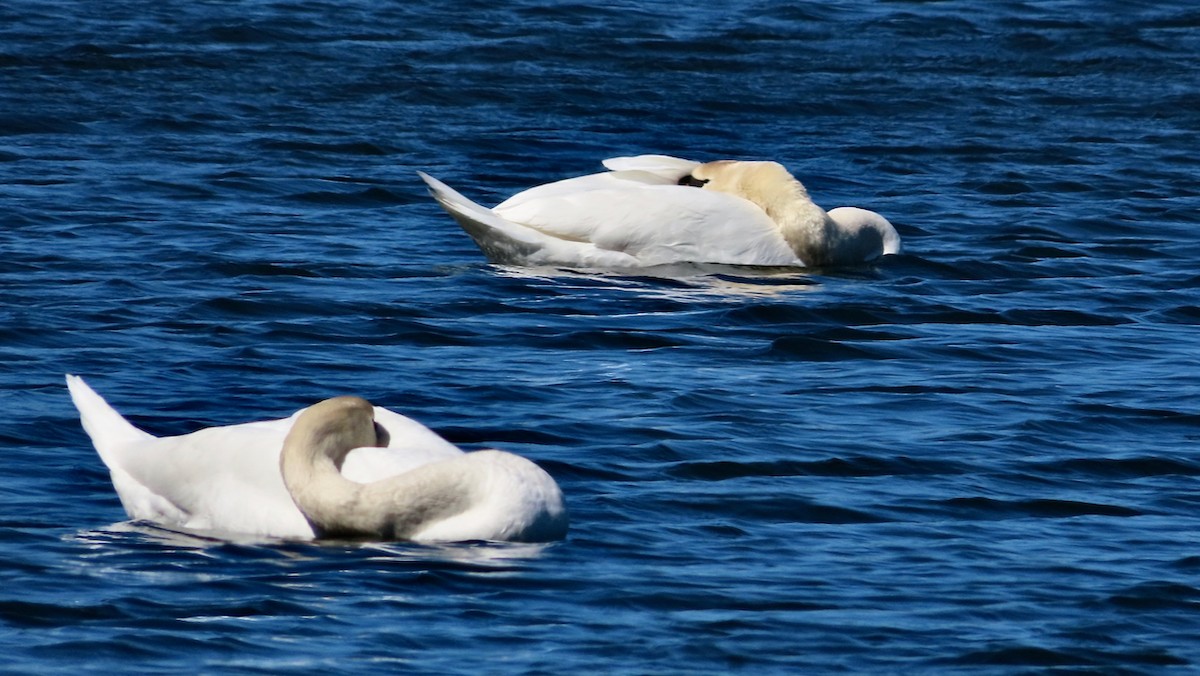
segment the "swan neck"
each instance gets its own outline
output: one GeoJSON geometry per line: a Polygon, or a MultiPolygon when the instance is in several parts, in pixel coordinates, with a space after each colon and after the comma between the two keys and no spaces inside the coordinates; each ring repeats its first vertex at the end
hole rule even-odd
{"type": "Polygon", "coordinates": [[[345,479],[334,460],[345,454],[337,440],[319,435],[289,435],[281,456],[281,466],[284,482],[295,503],[319,537],[337,537],[371,536],[392,539],[409,539],[431,522],[462,511],[475,496],[473,490],[478,477],[468,475],[469,467],[462,463],[444,462],[418,468],[407,473],[364,484],[345,479]]]}
{"type": "Polygon", "coordinates": [[[356,447],[374,445],[378,439],[374,430],[373,409],[367,402],[354,398],[338,398],[317,404],[301,414],[285,439],[280,456],[280,469],[284,483],[294,502],[318,535],[339,531],[344,520],[357,512],[356,506],[361,503],[362,485],[342,477],[340,466],[347,454],[356,447]]]}
{"type": "Polygon", "coordinates": [[[292,499],[319,537],[337,530],[342,517],[358,500],[362,485],[350,481],[342,476],[335,461],[328,456],[315,453],[312,445],[285,444],[281,458],[281,470],[284,482],[292,499]]]}
{"type": "Polygon", "coordinates": [[[801,183],[793,179],[776,199],[763,206],[766,212],[779,226],[785,240],[796,255],[808,266],[825,265],[831,241],[834,237],[836,225],[824,210],[813,202],[801,183]]]}

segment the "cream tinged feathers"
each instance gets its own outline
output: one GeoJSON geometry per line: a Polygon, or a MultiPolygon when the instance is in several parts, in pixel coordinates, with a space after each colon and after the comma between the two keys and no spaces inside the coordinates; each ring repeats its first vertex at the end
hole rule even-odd
{"type": "Polygon", "coordinates": [[[759,207],[777,224],[784,239],[801,261],[807,266],[831,265],[838,261],[829,252],[831,244],[836,238],[837,224],[830,219],[827,213],[813,202],[804,186],[779,163],[767,161],[743,161],[721,160],[700,165],[691,174],[696,180],[704,182],[703,189],[718,191],[746,199],[759,207]]]}

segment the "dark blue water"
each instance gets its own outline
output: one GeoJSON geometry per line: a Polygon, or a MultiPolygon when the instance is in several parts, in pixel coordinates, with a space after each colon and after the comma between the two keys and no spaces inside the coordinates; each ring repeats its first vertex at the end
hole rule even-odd
{"type": "Polygon", "coordinates": [[[611,2],[28,2],[0,4],[0,411],[0,645],[6,672],[409,673],[983,672],[1162,673],[1200,666],[1200,236],[1200,12],[1192,3],[1036,2],[611,2]],[[283,415],[329,395],[353,392],[419,419],[466,448],[501,447],[539,461],[563,486],[574,521],[567,541],[546,546],[214,542],[128,523],[66,395],[63,373],[79,373],[136,423],[159,435],[283,415]],[[641,275],[493,268],[428,196],[414,172],[422,168],[486,204],[539,182],[598,170],[601,158],[646,151],[696,158],[773,158],[790,167],[822,206],[856,205],[882,212],[901,230],[907,253],[868,268],[806,272],[696,268],[641,275]]]}

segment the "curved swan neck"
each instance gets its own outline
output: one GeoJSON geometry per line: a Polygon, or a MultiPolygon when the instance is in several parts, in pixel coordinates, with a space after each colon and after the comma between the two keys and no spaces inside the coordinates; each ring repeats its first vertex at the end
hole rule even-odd
{"type": "Polygon", "coordinates": [[[769,216],[779,225],[782,236],[797,256],[808,266],[815,266],[829,263],[829,250],[837,234],[837,226],[824,210],[813,202],[800,182],[792,177],[789,186],[781,187],[779,198],[773,203],[763,207],[769,216]]]}
{"type": "Polygon", "coordinates": [[[755,204],[778,226],[785,241],[797,257],[807,265],[820,265],[826,262],[829,243],[836,235],[836,226],[823,209],[813,202],[804,186],[782,165],[776,162],[719,160],[699,166],[690,174],[694,179],[703,182],[704,188],[734,194],[755,204]]]}
{"type": "Polygon", "coordinates": [[[749,199],[760,206],[779,227],[782,236],[798,258],[808,266],[819,266],[835,262],[832,250],[840,234],[837,225],[824,209],[813,202],[804,186],[780,165],[768,163],[771,167],[769,180],[756,181],[748,191],[749,199]]]}
{"type": "Polygon", "coordinates": [[[376,445],[379,439],[373,417],[373,408],[367,401],[354,397],[341,397],[321,402],[302,412],[284,441],[280,459],[280,468],[284,483],[297,506],[318,534],[337,529],[340,520],[360,502],[362,486],[343,477],[338,470],[347,453],[355,448],[376,445]]]}
{"type": "Polygon", "coordinates": [[[371,404],[351,396],[324,401],[301,412],[284,442],[280,458],[280,467],[284,482],[293,500],[318,536],[375,536],[398,539],[409,539],[431,522],[464,511],[467,505],[477,499],[476,490],[485,479],[477,472],[470,474],[467,457],[421,467],[404,474],[364,484],[345,479],[339,468],[346,455],[355,448],[376,445],[387,432],[376,430],[371,404]]]}

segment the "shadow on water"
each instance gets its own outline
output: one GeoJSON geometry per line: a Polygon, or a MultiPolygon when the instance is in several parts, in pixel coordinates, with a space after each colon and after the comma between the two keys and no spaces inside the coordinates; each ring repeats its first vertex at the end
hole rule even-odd
{"type": "Polygon", "coordinates": [[[779,297],[798,292],[819,290],[826,280],[853,281],[878,281],[897,257],[890,256],[876,263],[836,268],[806,268],[687,263],[652,266],[628,270],[614,269],[591,270],[559,267],[492,266],[500,276],[516,279],[551,282],[575,288],[613,288],[657,295],[677,300],[713,300],[726,299],[732,301],[779,297]]]}
{"type": "Polygon", "coordinates": [[[106,528],[79,532],[71,539],[97,551],[115,546],[156,549],[163,552],[192,553],[218,557],[244,555],[288,558],[295,560],[318,560],[328,556],[429,564],[451,563],[485,567],[503,567],[512,563],[538,558],[559,543],[509,543],[476,541],[459,543],[414,543],[335,539],[307,541],[254,537],[239,533],[174,529],[146,521],[127,521],[114,524],[106,528]]]}

